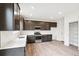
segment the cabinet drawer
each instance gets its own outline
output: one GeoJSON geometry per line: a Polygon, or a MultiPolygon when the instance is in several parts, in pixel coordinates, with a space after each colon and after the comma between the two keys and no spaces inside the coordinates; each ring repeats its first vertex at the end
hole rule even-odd
{"type": "Polygon", "coordinates": [[[27,43],[35,43],[35,37],[33,36],[27,36],[27,43]]]}
{"type": "Polygon", "coordinates": [[[52,41],[52,35],[42,35],[42,42],[52,41]]]}

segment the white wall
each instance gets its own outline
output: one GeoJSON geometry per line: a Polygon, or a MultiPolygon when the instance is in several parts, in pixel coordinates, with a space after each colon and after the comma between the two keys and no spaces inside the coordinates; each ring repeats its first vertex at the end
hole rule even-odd
{"type": "Polygon", "coordinates": [[[79,19],[78,21],[78,51],[79,49],[79,19]]]}
{"type": "Polygon", "coordinates": [[[57,28],[51,28],[52,38],[53,40],[57,40],[57,28]]]}
{"type": "Polygon", "coordinates": [[[18,37],[19,33],[19,31],[1,31],[1,47],[5,47],[7,44],[10,44],[8,43],[14,40],[18,37]]]}
{"type": "Polygon", "coordinates": [[[64,45],[69,46],[69,25],[65,17],[64,19],[64,45]]]}
{"type": "Polygon", "coordinates": [[[57,34],[57,40],[60,41],[64,41],[64,18],[63,17],[57,20],[57,32],[56,30],[57,34]]]}
{"type": "Polygon", "coordinates": [[[64,41],[64,21],[63,17],[61,18],[56,20],[57,24],[57,28],[51,28],[52,36],[53,34],[53,39],[60,41],[64,41]]]}

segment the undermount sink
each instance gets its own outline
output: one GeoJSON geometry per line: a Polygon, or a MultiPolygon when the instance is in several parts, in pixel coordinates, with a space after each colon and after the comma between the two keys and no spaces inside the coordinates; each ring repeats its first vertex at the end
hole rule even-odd
{"type": "Polygon", "coordinates": [[[20,34],[19,39],[25,38],[26,35],[21,35],[20,34]]]}
{"type": "Polygon", "coordinates": [[[24,37],[18,37],[21,38],[26,38],[24,37]]]}

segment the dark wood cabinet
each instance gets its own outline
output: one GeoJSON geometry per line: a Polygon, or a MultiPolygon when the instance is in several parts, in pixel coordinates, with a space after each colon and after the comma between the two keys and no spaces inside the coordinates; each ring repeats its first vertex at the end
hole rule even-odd
{"type": "Polygon", "coordinates": [[[15,21],[14,26],[14,30],[20,30],[20,20],[18,15],[14,17],[14,23],[15,21]]]}
{"type": "Polygon", "coordinates": [[[14,23],[15,21],[14,26],[14,30],[20,30],[20,19],[21,21],[20,14],[20,8],[18,4],[14,4],[14,23]]]}
{"type": "Polygon", "coordinates": [[[55,22],[50,22],[38,21],[34,21],[28,20],[24,20],[24,24],[23,22],[24,26],[24,30],[37,30],[36,27],[40,30],[50,30],[52,26],[53,27],[57,27],[57,23],[55,22]]]}
{"type": "Polygon", "coordinates": [[[27,38],[27,43],[35,43],[35,36],[33,35],[28,35],[27,38]]]}
{"type": "Polygon", "coordinates": [[[49,25],[50,23],[50,27],[57,27],[57,22],[50,22],[49,25]]]}
{"type": "Polygon", "coordinates": [[[45,42],[52,41],[52,34],[47,34],[43,35],[39,35],[41,36],[33,35],[28,35],[27,38],[27,43],[35,43],[35,40],[41,40],[41,42],[45,42]]]}
{"type": "Polygon", "coordinates": [[[42,35],[42,42],[52,41],[52,35],[42,35]]]}
{"type": "Polygon", "coordinates": [[[20,15],[20,8],[17,3],[0,3],[0,31],[11,31],[19,28],[19,26],[16,24],[20,24],[18,22],[20,21],[16,20],[15,20],[14,16],[15,18],[15,13],[19,13],[17,14],[20,15]],[[17,26],[18,28],[16,28],[17,26]],[[17,6],[19,7],[16,7],[17,6]]]}
{"type": "Polygon", "coordinates": [[[12,7],[14,7],[13,3],[0,3],[0,30],[3,30],[1,31],[6,30],[13,30],[13,26],[14,20],[13,21],[14,17],[14,12],[13,14],[14,8],[12,7]]]}

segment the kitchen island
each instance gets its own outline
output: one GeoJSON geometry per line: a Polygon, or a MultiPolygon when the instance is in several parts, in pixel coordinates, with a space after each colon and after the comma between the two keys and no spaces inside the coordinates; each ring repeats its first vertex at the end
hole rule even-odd
{"type": "Polygon", "coordinates": [[[12,41],[5,46],[6,47],[1,47],[0,50],[0,56],[23,56],[27,54],[25,52],[27,51],[25,49],[27,48],[25,48],[27,44],[26,43],[27,39],[26,41],[26,35],[23,35],[17,38],[15,39],[17,40],[12,41]]]}

